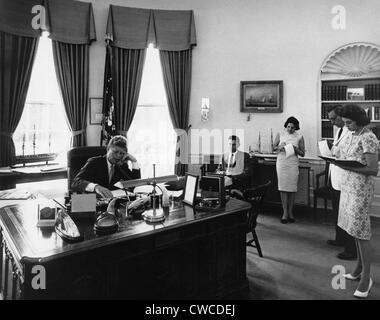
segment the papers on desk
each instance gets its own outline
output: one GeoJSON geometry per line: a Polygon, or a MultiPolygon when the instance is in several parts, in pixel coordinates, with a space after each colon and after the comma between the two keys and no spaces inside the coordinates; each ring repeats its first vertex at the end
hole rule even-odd
{"type": "Polygon", "coordinates": [[[126,191],[122,189],[118,189],[116,190],[112,190],[111,192],[114,198],[115,197],[126,197],[127,195],[126,191]]]}
{"type": "Polygon", "coordinates": [[[77,194],[73,193],[71,197],[71,211],[72,213],[79,212],[96,212],[96,196],[94,193],[84,194],[77,194]]]}
{"type": "Polygon", "coordinates": [[[20,189],[12,189],[8,190],[0,191],[0,200],[25,200],[29,199],[32,195],[29,191],[20,189]]]}
{"type": "Polygon", "coordinates": [[[319,150],[322,156],[325,157],[331,157],[333,156],[331,151],[328,145],[327,140],[323,140],[318,142],[319,150]]]}

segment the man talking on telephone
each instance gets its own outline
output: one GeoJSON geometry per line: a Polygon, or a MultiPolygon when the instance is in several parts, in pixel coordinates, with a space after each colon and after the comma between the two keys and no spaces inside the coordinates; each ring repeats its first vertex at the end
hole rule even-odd
{"type": "Polygon", "coordinates": [[[72,183],[72,190],[79,192],[95,192],[103,198],[113,198],[110,189],[115,189],[114,184],[121,180],[141,179],[141,175],[139,166],[135,157],[128,152],[127,144],[127,140],[124,136],[118,135],[110,139],[107,148],[107,154],[103,156],[99,156],[90,158],[75,177],[72,183]],[[132,165],[130,170],[129,163],[132,165]]]}

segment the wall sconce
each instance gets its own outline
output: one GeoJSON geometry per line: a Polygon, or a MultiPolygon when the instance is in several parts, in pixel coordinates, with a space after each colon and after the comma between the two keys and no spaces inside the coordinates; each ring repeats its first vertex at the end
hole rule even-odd
{"type": "Polygon", "coordinates": [[[208,121],[208,114],[210,110],[210,103],[209,98],[202,98],[201,107],[201,120],[204,121],[208,121]]]}

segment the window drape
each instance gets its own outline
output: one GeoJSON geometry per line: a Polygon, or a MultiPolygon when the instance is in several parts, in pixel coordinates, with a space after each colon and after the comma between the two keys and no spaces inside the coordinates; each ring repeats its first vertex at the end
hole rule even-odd
{"type": "Polygon", "coordinates": [[[191,78],[192,56],[192,49],[181,51],[168,51],[160,50],[160,57],[163,74],[164,84],[168,103],[169,111],[173,125],[176,130],[177,134],[176,161],[175,166],[175,173],[178,175],[184,175],[187,170],[188,156],[189,147],[187,137],[189,122],[189,106],[190,98],[191,78]]]}
{"type": "Polygon", "coordinates": [[[86,145],[86,135],[88,100],[89,76],[89,46],[96,37],[92,5],[91,3],[87,3],[69,0],[62,1],[58,0],[48,0],[46,3],[48,12],[47,27],[50,33],[50,38],[52,38],[54,63],[67,117],[72,133],[72,139],[71,144],[73,147],[86,145]]]}
{"type": "Polygon", "coordinates": [[[177,156],[179,155],[180,160],[175,169],[177,174],[183,174],[186,169],[188,149],[187,138],[184,138],[183,131],[189,127],[189,107],[192,59],[191,49],[196,43],[195,25],[193,11],[163,10],[155,10],[123,7],[110,5],[106,35],[112,49],[112,85],[115,104],[115,110],[116,126],[119,132],[126,135],[131,123],[136,109],[141,82],[143,65],[145,57],[145,48],[151,43],[160,50],[160,56],[171,118],[174,126],[178,134],[177,142],[177,156]]]}
{"type": "Polygon", "coordinates": [[[15,1],[4,0],[0,0],[0,104],[0,166],[8,166],[14,164],[15,152],[15,147],[12,138],[19,122],[23,111],[31,75],[32,68],[36,54],[40,32],[39,28],[33,29],[32,22],[33,15],[31,14],[33,6],[40,5],[43,1],[13,0],[15,1]]]}
{"type": "Polygon", "coordinates": [[[66,114],[72,134],[71,146],[87,146],[86,135],[87,112],[89,77],[89,46],[86,44],[68,44],[53,40],[52,42],[53,48],[53,54],[56,73],[64,104],[66,114]]]}
{"type": "Polygon", "coordinates": [[[26,37],[8,34],[0,31],[0,166],[9,166],[14,164],[15,148],[12,136],[16,129],[21,117],[24,107],[31,75],[32,68],[36,54],[39,38],[35,37],[26,37]]]}
{"type": "Polygon", "coordinates": [[[146,53],[146,49],[127,49],[112,47],[112,79],[113,83],[112,87],[114,100],[115,124],[116,133],[127,136],[127,132],[132,122],[136,110],[140,89],[143,69],[146,53]]]}

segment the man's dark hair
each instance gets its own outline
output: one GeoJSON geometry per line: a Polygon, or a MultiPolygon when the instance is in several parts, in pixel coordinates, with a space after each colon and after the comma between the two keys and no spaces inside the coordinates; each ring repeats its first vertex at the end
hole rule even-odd
{"type": "Polygon", "coordinates": [[[229,136],[228,140],[237,141],[235,142],[240,143],[240,141],[239,137],[235,135],[230,135],[232,136],[229,136]]]}
{"type": "Polygon", "coordinates": [[[112,137],[109,142],[107,146],[107,152],[112,146],[116,146],[126,150],[127,151],[128,151],[127,144],[127,138],[121,135],[117,135],[113,137],[112,137]]]}
{"type": "Polygon", "coordinates": [[[328,106],[327,112],[329,113],[333,111],[334,111],[334,112],[337,116],[341,116],[341,112],[343,107],[342,105],[333,105],[329,107],[328,106]]]}
{"type": "Polygon", "coordinates": [[[370,120],[366,113],[364,109],[358,105],[352,104],[346,104],[348,105],[344,105],[341,112],[341,116],[349,119],[356,122],[356,124],[360,126],[364,126],[370,123],[370,120]]]}
{"type": "Polygon", "coordinates": [[[300,129],[299,125],[299,121],[294,117],[289,117],[286,121],[284,125],[285,129],[289,123],[291,123],[295,126],[295,130],[299,130],[300,129]]]}

